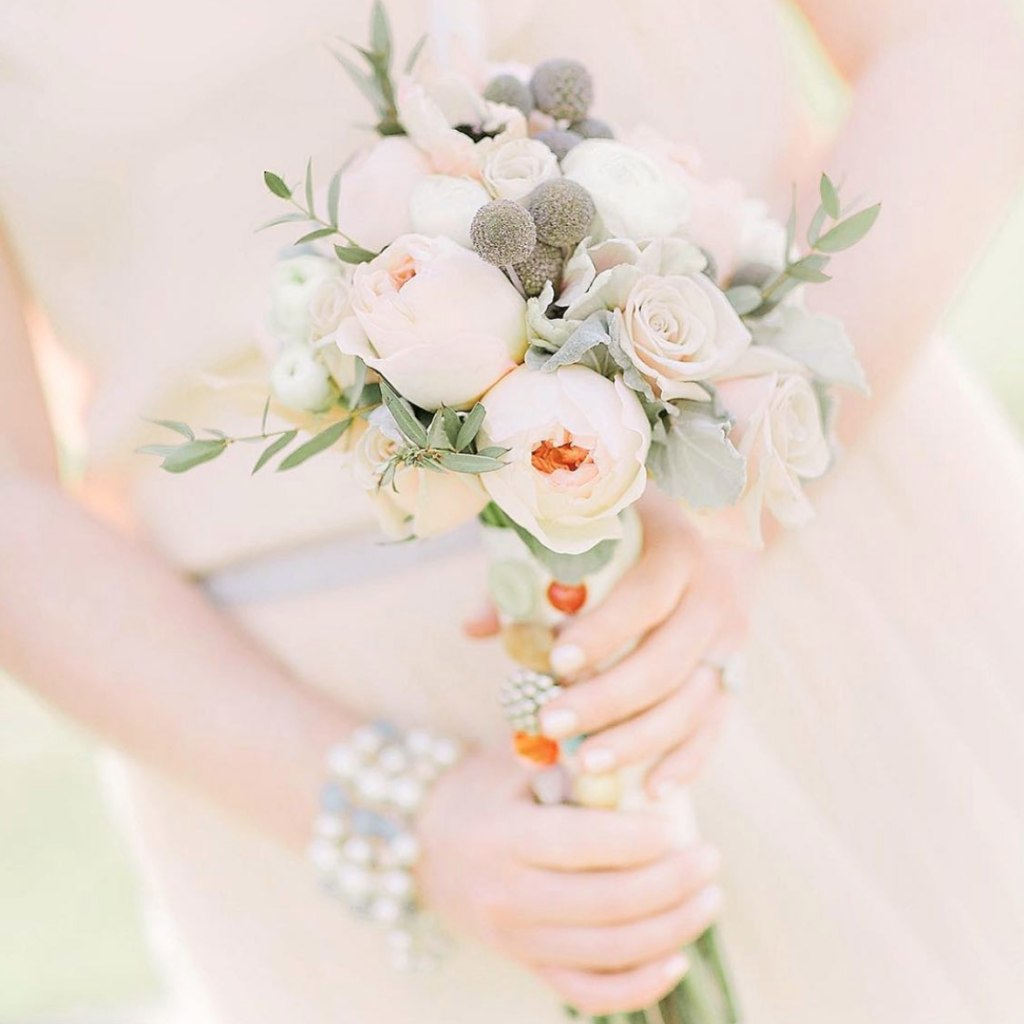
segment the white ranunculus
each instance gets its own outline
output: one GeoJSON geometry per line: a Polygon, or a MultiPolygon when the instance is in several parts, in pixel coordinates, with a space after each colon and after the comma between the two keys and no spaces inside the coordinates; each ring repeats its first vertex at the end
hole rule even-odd
{"type": "Polygon", "coordinates": [[[651,439],[649,423],[637,396],[617,378],[614,382],[579,364],[564,366],[550,373],[520,367],[493,387],[483,399],[487,412],[480,436],[482,445],[509,448],[504,469],[483,476],[483,484],[491,498],[506,514],[548,548],[559,553],[583,553],[603,541],[622,537],[620,513],[639,499],[646,485],[646,461],[651,439]]]}
{"type": "Polygon", "coordinates": [[[340,229],[357,244],[372,251],[380,250],[400,236],[412,230],[410,203],[416,188],[431,169],[426,157],[407,138],[397,137],[383,137],[357,158],[343,173],[340,180],[338,209],[340,229]]]}
{"type": "Polygon", "coordinates": [[[289,345],[280,353],[271,370],[270,385],[274,396],[286,407],[294,410],[308,412],[320,412],[329,407],[336,393],[327,369],[316,357],[313,351],[306,345],[289,345]]]}
{"type": "Polygon", "coordinates": [[[358,267],[352,278],[352,315],[343,322],[335,337],[339,348],[348,355],[359,356],[411,402],[430,411],[446,405],[458,408],[468,407],[523,359],[527,344],[524,301],[502,272],[450,239],[410,235],[399,239],[373,260],[358,267]]]}
{"type": "Polygon", "coordinates": [[[493,148],[483,162],[482,172],[484,181],[492,197],[517,201],[525,197],[538,185],[547,180],[560,176],[558,161],[549,147],[534,139],[523,138],[510,141],[493,148]]]}
{"type": "Polygon", "coordinates": [[[690,199],[684,173],[667,161],[612,140],[590,139],[574,147],[562,162],[563,175],[586,188],[595,202],[603,237],[642,240],[673,235],[685,227],[690,211],[690,199]]]}
{"type": "Polygon", "coordinates": [[[478,181],[464,176],[430,175],[422,180],[413,194],[411,204],[411,218],[414,233],[430,236],[445,236],[468,248],[472,248],[470,229],[475,213],[491,199],[488,192],[478,181]]]}
{"type": "Polygon", "coordinates": [[[379,486],[385,463],[403,446],[404,441],[390,413],[383,406],[371,413],[369,425],[354,448],[352,467],[356,482],[370,495],[377,518],[386,534],[397,541],[411,537],[425,538],[448,532],[477,515],[490,500],[476,475],[440,472],[408,466],[397,469],[392,484],[379,486]]]}
{"type": "Polygon", "coordinates": [[[308,306],[308,315],[310,331],[310,339],[315,342],[335,332],[343,319],[350,313],[350,284],[343,276],[337,275],[322,281],[312,294],[308,306]]]}
{"type": "Polygon", "coordinates": [[[633,285],[622,311],[621,346],[638,370],[664,399],[706,399],[706,393],[697,382],[713,380],[728,372],[750,345],[751,335],[722,292],[704,274],[682,276],[643,276],[633,285]]]}
{"type": "Polygon", "coordinates": [[[280,340],[291,343],[308,342],[311,336],[310,304],[322,284],[340,281],[342,277],[342,269],[337,260],[310,254],[288,257],[277,262],[272,270],[270,292],[270,329],[280,340]]]}
{"type": "Polygon", "coordinates": [[[765,508],[785,526],[802,525],[813,516],[813,507],[804,492],[802,481],[819,478],[827,471],[831,458],[830,448],[824,432],[820,404],[808,379],[799,373],[773,373],[763,376],[723,382],[718,385],[719,397],[735,421],[730,438],[747,461],[747,487],[735,509],[711,515],[705,520],[713,533],[734,540],[746,540],[758,545],[762,544],[762,519],[765,508]]]}

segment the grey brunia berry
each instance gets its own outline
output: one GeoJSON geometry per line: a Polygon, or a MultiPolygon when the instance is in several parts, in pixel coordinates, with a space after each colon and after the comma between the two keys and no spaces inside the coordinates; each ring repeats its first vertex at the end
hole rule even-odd
{"type": "Polygon", "coordinates": [[[529,116],[534,107],[534,100],[531,87],[512,74],[504,74],[496,77],[489,82],[484,91],[484,98],[491,102],[507,105],[519,109],[525,116],[529,116]]]}
{"type": "Polygon", "coordinates": [[[559,178],[544,182],[538,186],[526,197],[525,204],[536,226],[536,233],[539,240],[553,246],[564,248],[574,247],[587,236],[596,213],[596,207],[590,194],[584,187],[569,179],[559,178]]]}
{"type": "Polygon", "coordinates": [[[479,209],[473,219],[470,232],[474,249],[481,258],[499,267],[509,267],[524,261],[531,255],[537,242],[537,231],[530,213],[517,202],[502,199],[490,202],[479,209]]]}
{"type": "Polygon", "coordinates": [[[537,108],[557,119],[573,122],[585,118],[593,100],[593,81],[585,66],[578,61],[567,59],[553,59],[536,66],[531,85],[537,108]]]}
{"type": "Polygon", "coordinates": [[[564,258],[561,249],[543,242],[538,242],[532,253],[524,262],[516,264],[514,268],[527,296],[532,297],[539,296],[549,281],[557,291],[560,283],[564,265],[564,258]]]}
{"type": "Polygon", "coordinates": [[[585,139],[611,139],[615,137],[612,128],[604,121],[596,118],[588,117],[570,124],[570,130],[585,139]]]}
{"type": "Polygon", "coordinates": [[[536,140],[541,142],[547,146],[560,162],[572,149],[583,141],[583,137],[574,131],[555,128],[542,132],[535,136],[536,140]]]}

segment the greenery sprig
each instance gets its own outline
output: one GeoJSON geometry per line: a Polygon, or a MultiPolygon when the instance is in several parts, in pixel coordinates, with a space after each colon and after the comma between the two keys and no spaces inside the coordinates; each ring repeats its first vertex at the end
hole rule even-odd
{"type": "Polygon", "coordinates": [[[822,173],[819,189],[821,202],[810,223],[806,238],[810,252],[795,259],[790,258],[794,247],[796,232],[796,202],[795,195],[786,231],[786,247],[787,263],[783,269],[769,278],[761,285],[741,284],[728,290],[726,294],[734,308],[741,316],[760,317],[770,312],[795,288],[806,283],[824,283],[832,279],[825,271],[833,255],[850,248],[862,241],[875,224],[881,210],[880,203],[844,217],[839,191],[827,174],[822,173]]]}
{"type": "Polygon", "coordinates": [[[449,407],[441,408],[425,423],[414,407],[382,380],[381,395],[383,404],[391,414],[405,443],[385,462],[380,475],[379,487],[391,486],[399,469],[405,467],[422,468],[439,472],[449,471],[474,475],[500,470],[505,464],[502,460],[508,449],[491,446],[478,451],[475,443],[487,412],[482,403],[477,402],[468,413],[460,413],[449,407]]]}

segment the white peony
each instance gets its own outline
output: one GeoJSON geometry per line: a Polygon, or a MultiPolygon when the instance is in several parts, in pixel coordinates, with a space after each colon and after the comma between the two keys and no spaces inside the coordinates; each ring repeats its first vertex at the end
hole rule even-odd
{"type": "Polygon", "coordinates": [[[413,194],[411,202],[411,220],[414,233],[431,236],[445,236],[468,248],[472,248],[470,229],[475,213],[491,199],[488,192],[478,181],[464,176],[430,175],[422,180],[413,194]]]}
{"type": "Polygon", "coordinates": [[[542,182],[560,176],[558,161],[549,147],[534,139],[523,138],[510,141],[493,148],[484,161],[482,169],[484,183],[494,198],[521,200],[542,182]]]}
{"type": "Polygon", "coordinates": [[[525,302],[501,271],[450,239],[411,235],[401,238],[373,260],[358,267],[352,281],[352,315],[343,322],[336,335],[337,346],[346,354],[360,357],[413,403],[429,411],[444,405],[460,408],[468,407],[523,359],[526,347],[525,302]]]}
{"type": "Polygon", "coordinates": [[[425,156],[408,139],[401,137],[384,137],[357,158],[341,175],[338,208],[340,229],[357,244],[372,251],[380,250],[400,236],[412,230],[410,203],[416,188],[431,169],[425,156]]]}
{"type": "Polygon", "coordinates": [[[690,198],[684,173],[667,161],[612,140],[590,139],[574,147],[562,162],[563,175],[587,188],[596,203],[602,236],[639,240],[672,235],[685,228],[690,212],[690,198]]]}
{"type": "Polygon", "coordinates": [[[520,367],[497,384],[483,399],[487,412],[480,436],[480,445],[509,448],[504,469],[484,475],[483,485],[494,502],[512,519],[548,548],[561,553],[583,553],[603,541],[622,537],[621,513],[640,498],[646,486],[646,461],[651,439],[650,424],[636,395],[617,378],[614,382],[581,365],[568,365],[550,373],[520,367]]]}
{"type": "Polygon", "coordinates": [[[380,480],[385,464],[405,443],[388,409],[381,407],[371,413],[369,425],[354,448],[352,465],[356,481],[371,497],[375,513],[385,533],[396,541],[413,537],[425,538],[448,532],[477,515],[490,500],[478,477],[470,474],[440,473],[428,469],[405,466],[398,469],[391,484],[381,487],[380,480]]]}
{"type": "Polygon", "coordinates": [[[336,393],[327,369],[316,357],[311,349],[304,345],[289,345],[280,353],[271,370],[270,384],[273,394],[281,404],[296,411],[321,412],[328,408],[334,400],[336,393]]]}

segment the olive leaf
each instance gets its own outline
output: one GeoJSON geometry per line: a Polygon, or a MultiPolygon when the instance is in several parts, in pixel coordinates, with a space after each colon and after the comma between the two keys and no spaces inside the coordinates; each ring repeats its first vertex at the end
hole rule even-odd
{"type": "Polygon", "coordinates": [[[310,458],[334,445],[342,436],[352,424],[352,419],[345,419],[336,422],[317,434],[294,451],[282,461],[277,470],[278,472],[290,470],[302,464],[310,458]]]}

